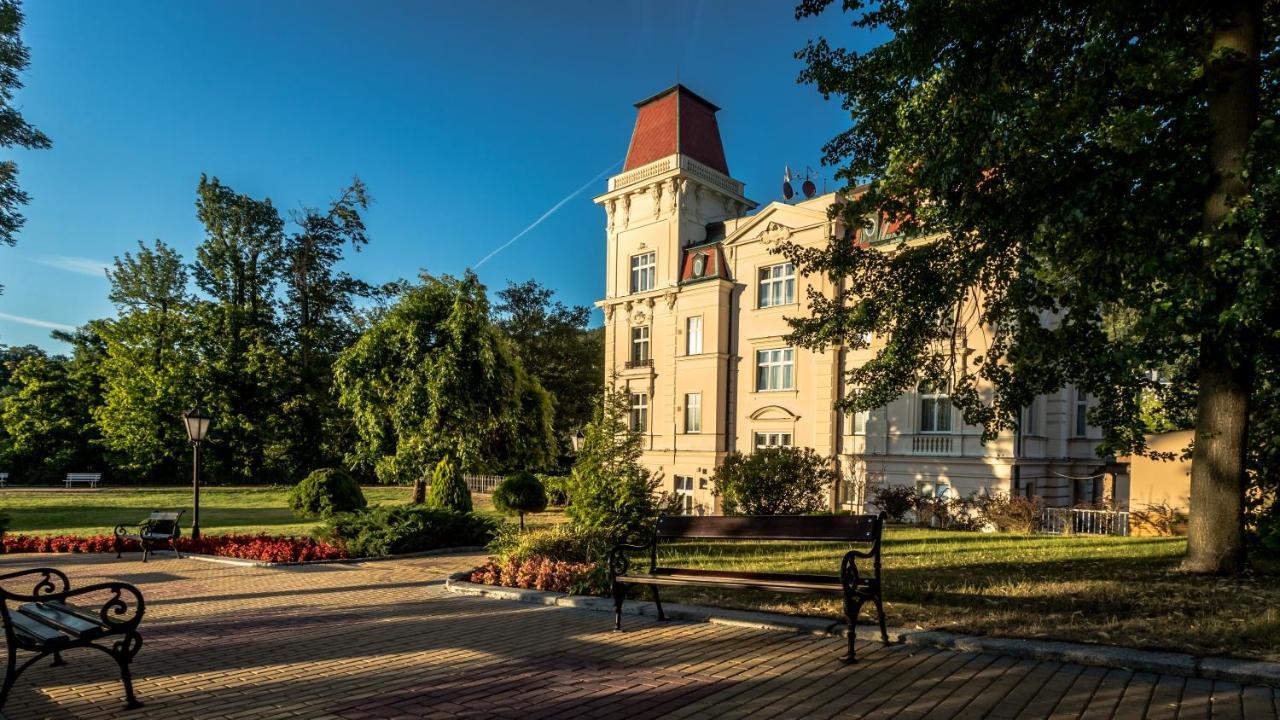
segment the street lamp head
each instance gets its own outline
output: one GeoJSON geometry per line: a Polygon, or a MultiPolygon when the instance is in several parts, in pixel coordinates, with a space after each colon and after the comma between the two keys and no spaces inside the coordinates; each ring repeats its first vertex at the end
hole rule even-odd
{"type": "Polygon", "coordinates": [[[183,418],[188,435],[191,442],[196,443],[202,442],[205,438],[211,423],[211,418],[201,407],[197,406],[183,414],[183,418]]]}

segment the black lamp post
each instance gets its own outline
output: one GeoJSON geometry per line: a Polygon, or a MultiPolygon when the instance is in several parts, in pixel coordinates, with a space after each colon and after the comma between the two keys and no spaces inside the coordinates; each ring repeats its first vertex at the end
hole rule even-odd
{"type": "Polygon", "coordinates": [[[188,435],[193,448],[193,486],[194,502],[191,534],[192,540],[198,540],[200,536],[199,521],[200,476],[201,446],[206,436],[211,423],[211,418],[203,409],[198,406],[183,414],[183,418],[188,435]]]}

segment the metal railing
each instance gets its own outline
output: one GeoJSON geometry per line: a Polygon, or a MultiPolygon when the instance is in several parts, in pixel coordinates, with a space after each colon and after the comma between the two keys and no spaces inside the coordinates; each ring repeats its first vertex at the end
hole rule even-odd
{"type": "Polygon", "coordinates": [[[504,479],[504,476],[494,475],[484,475],[464,474],[463,478],[469,489],[473,492],[487,494],[491,494],[504,479]]]}
{"type": "Polygon", "coordinates": [[[1125,536],[1129,536],[1129,511],[1118,511],[1066,508],[1043,508],[1041,516],[1039,532],[1049,534],[1087,534],[1125,536]]]}
{"type": "Polygon", "coordinates": [[[652,358],[647,358],[643,359],[639,359],[627,360],[625,363],[625,369],[630,369],[646,367],[653,367],[654,363],[652,358]]]}

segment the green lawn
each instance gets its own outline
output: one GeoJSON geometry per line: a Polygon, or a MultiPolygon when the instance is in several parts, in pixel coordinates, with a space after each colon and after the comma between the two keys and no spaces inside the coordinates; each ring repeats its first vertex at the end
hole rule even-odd
{"type": "MultiPolygon", "coordinates": [[[[1021,536],[892,527],[885,532],[884,569],[886,609],[890,625],[1023,637],[1043,637],[1280,660],[1280,561],[1255,558],[1253,576],[1239,581],[1184,576],[1176,570],[1185,548],[1185,538],[1142,538],[1021,536]]],[[[757,543],[746,544],[701,542],[669,546],[660,556],[660,564],[743,570],[837,573],[844,547],[831,544],[757,543]]],[[[663,590],[665,598],[688,603],[842,617],[838,598],[706,589],[663,590]]]]}
{"type": "MultiPolygon", "coordinates": [[[[190,527],[192,495],[190,487],[163,487],[159,488],[105,488],[97,490],[24,490],[11,488],[0,491],[0,510],[10,515],[9,532],[37,534],[110,534],[117,524],[137,524],[153,510],[184,509],[183,527],[190,527]]],[[[296,518],[287,507],[287,487],[203,487],[201,493],[201,530],[206,533],[267,533],[279,535],[307,535],[318,521],[296,518]]],[[[410,496],[409,487],[365,487],[363,492],[370,504],[397,504],[406,502],[410,496]]],[[[488,496],[476,494],[473,498],[478,511],[496,515],[488,496]]],[[[529,517],[531,521],[543,523],[559,521],[558,512],[529,517]]]]}

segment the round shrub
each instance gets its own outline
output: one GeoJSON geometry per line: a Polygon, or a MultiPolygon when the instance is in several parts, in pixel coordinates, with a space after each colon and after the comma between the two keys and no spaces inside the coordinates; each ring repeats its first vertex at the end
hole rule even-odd
{"type": "Polygon", "coordinates": [[[547,494],[541,481],[531,473],[522,471],[505,478],[494,491],[492,498],[495,508],[500,512],[507,515],[518,514],[520,519],[520,528],[524,529],[524,517],[526,513],[535,513],[544,511],[548,504],[547,494]]]}
{"type": "Polygon", "coordinates": [[[725,515],[801,515],[823,510],[827,489],[834,480],[829,461],[810,448],[771,447],[759,449],[748,455],[732,451],[716,470],[712,479],[714,494],[720,496],[722,508],[725,515]]]}
{"type": "Polygon", "coordinates": [[[344,470],[335,468],[322,468],[314,471],[291,489],[289,496],[289,504],[295,515],[302,517],[327,517],[336,513],[355,511],[367,507],[367,502],[358,484],[352,476],[344,470]]]}
{"type": "Polygon", "coordinates": [[[433,473],[432,480],[426,499],[426,506],[434,508],[452,510],[459,512],[470,512],[472,508],[471,492],[467,486],[457,463],[447,454],[437,465],[433,473]]]}

